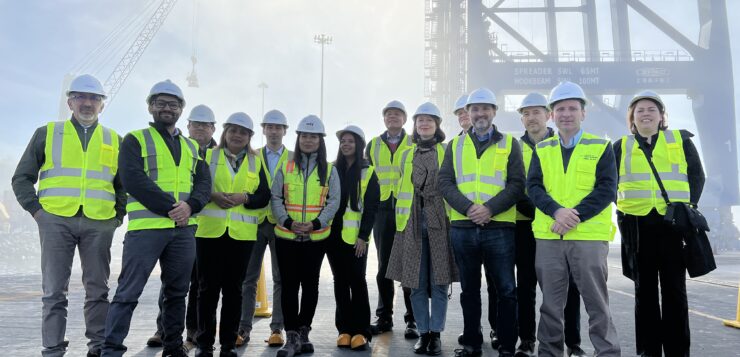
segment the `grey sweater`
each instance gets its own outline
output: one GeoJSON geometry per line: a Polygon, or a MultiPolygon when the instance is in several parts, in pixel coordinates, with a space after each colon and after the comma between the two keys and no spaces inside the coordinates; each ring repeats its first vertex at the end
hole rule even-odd
{"type": "MultiPolygon", "coordinates": [[[[335,167],[332,167],[328,182],[329,190],[326,200],[325,205],[319,214],[317,218],[312,221],[314,225],[314,229],[324,228],[328,226],[338,210],[341,196],[341,184],[335,167]]],[[[271,208],[274,216],[282,226],[288,228],[293,221],[289,216],[285,206],[283,191],[284,178],[281,170],[276,170],[271,189],[272,194],[271,201],[271,208]]],[[[308,177],[316,167],[316,154],[314,153],[308,156],[302,153],[301,169],[304,179],[308,177]]]]}

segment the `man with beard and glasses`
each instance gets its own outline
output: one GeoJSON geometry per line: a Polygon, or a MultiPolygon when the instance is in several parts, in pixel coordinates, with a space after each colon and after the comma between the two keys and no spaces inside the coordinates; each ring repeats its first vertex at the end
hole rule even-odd
{"type": "Polygon", "coordinates": [[[155,84],[147,97],[148,109],[154,120],[149,128],[136,130],[126,135],[121,145],[120,162],[122,183],[129,195],[127,207],[129,218],[128,231],[125,236],[121,270],[116,293],[111,304],[106,322],[105,341],[103,348],[103,356],[122,356],[127,349],[123,342],[128,333],[133,311],[155,265],[159,260],[164,298],[162,306],[163,357],[182,357],[188,355],[182,344],[185,312],[185,301],[195,257],[195,240],[196,221],[193,215],[199,212],[210,199],[211,179],[207,164],[199,157],[197,142],[184,137],[175,125],[181,114],[185,101],[180,87],[167,80],[155,84]]]}
{"type": "Polygon", "coordinates": [[[115,229],[120,225],[125,214],[126,195],[117,172],[120,138],[115,131],[98,124],[98,117],[104,107],[105,92],[97,79],[89,75],[81,75],[73,80],[67,92],[67,103],[73,114],[68,121],[52,122],[37,129],[23,155],[12,178],[12,186],[20,205],[31,214],[38,224],[41,248],[42,296],[42,356],[64,356],[69,342],[64,338],[66,329],[69,281],[76,247],[79,252],[82,270],[82,280],[85,291],[84,316],[86,330],[84,335],[89,339],[87,356],[99,356],[103,340],[105,320],[109,306],[110,247],[115,229]],[[38,193],[33,186],[38,182],[38,193]]]}
{"type": "MultiPolygon", "coordinates": [[[[197,142],[199,146],[199,155],[201,159],[205,159],[207,149],[214,148],[217,144],[213,137],[216,122],[214,113],[208,106],[200,104],[192,108],[188,120],[187,126],[189,137],[197,142]]],[[[194,264],[190,284],[187,302],[186,315],[186,345],[189,349],[195,346],[195,334],[197,330],[197,318],[196,305],[198,293],[198,283],[196,267],[194,264]]],[[[158,302],[159,312],[156,320],[157,330],[154,335],[147,340],[146,344],[150,347],[162,347],[162,343],[163,329],[161,323],[161,307],[163,303],[163,292],[161,289],[158,302]]]]}

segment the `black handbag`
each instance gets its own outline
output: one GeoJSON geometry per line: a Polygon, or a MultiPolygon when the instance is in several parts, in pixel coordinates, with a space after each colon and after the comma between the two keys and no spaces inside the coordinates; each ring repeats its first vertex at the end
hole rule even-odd
{"type": "Polygon", "coordinates": [[[694,207],[689,204],[682,202],[670,202],[664,186],[650,156],[645,149],[643,144],[638,140],[639,147],[644,153],[658,185],[661,191],[661,194],[667,205],[666,213],[663,220],[670,225],[676,233],[681,235],[684,243],[683,248],[683,256],[687,271],[691,278],[702,276],[716,269],[716,264],[711,246],[706,233],[710,230],[705,217],[694,207]]]}

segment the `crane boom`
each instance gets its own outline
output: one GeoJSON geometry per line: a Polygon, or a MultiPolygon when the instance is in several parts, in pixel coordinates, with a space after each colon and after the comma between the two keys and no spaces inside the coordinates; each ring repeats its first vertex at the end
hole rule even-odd
{"type": "Polygon", "coordinates": [[[112,102],[121,87],[158,31],[174,6],[178,0],[163,0],[144,27],[105,81],[104,86],[108,94],[108,103],[112,102]]]}

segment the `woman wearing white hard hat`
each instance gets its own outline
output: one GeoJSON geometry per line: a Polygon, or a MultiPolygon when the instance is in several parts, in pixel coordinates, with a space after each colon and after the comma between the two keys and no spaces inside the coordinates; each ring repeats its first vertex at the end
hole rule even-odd
{"type": "Polygon", "coordinates": [[[253,122],[247,114],[239,112],[231,115],[225,123],[219,146],[206,152],[206,161],[209,165],[212,181],[211,199],[198,216],[198,228],[196,234],[196,259],[199,288],[197,304],[198,316],[197,350],[195,356],[213,356],[216,328],[216,314],[220,293],[223,297],[219,330],[219,337],[221,348],[220,356],[236,356],[236,344],[238,324],[241,313],[241,287],[257,233],[258,221],[269,201],[270,191],[260,157],[252,148],[250,143],[253,136],[253,122]]]}
{"type": "Polygon", "coordinates": [[[327,243],[327,255],[334,277],[334,292],[336,305],[335,322],[338,331],[337,346],[357,350],[365,349],[372,336],[370,328],[370,308],[366,278],[367,249],[380,199],[380,186],[373,167],[363,156],[365,145],[364,133],[358,126],[350,125],[336,133],[339,140],[339,150],[335,164],[341,184],[341,199],[327,243]]]}
{"type": "Polygon", "coordinates": [[[298,136],[293,158],[282,165],[273,180],[271,206],[273,214],[277,222],[275,228],[277,257],[282,283],[281,299],[286,333],[286,342],[278,352],[276,356],[287,357],[302,353],[312,353],[314,349],[308,338],[318,302],[318,289],[321,265],[325,254],[325,240],[330,234],[332,220],[338,208],[341,194],[341,187],[336,169],[327,160],[324,125],[318,117],[310,115],[301,120],[296,130],[298,136]],[[299,288],[301,300],[299,304],[299,288]]]}
{"type": "Polygon", "coordinates": [[[635,329],[637,354],[643,356],[661,356],[662,351],[666,356],[688,356],[690,348],[690,336],[686,282],[686,267],[683,254],[684,239],[691,233],[674,229],[665,219],[668,207],[657,182],[660,180],[671,203],[684,203],[697,204],[703,189],[705,178],[700,158],[691,140],[692,134],[685,130],[667,130],[665,106],[658,94],[651,91],[644,91],[637,94],[630,102],[627,117],[627,125],[631,135],[624,136],[613,145],[619,174],[617,204],[618,223],[622,237],[623,274],[635,281],[635,329]],[[651,160],[657,172],[657,178],[650,165],[651,160]]]}
{"type": "Polygon", "coordinates": [[[413,117],[414,124],[413,137],[415,147],[403,153],[400,166],[401,175],[396,196],[396,227],[397,231],[386,277],[401,282],[402,286],[411,288],[411,301],[420,337],[413,347],[413,351],[418,354],[439,355],[442,349],[440,335],[444,329],[448,302],[447,293],[449,284],[459,280],[449,234],[449,221],[443,196],[438,189],[438,174],[445,150],[442,144],[446,136],[440,128],[441,116],[439,110],[434,104],[427,102],[419,107],[413,117]]]}

